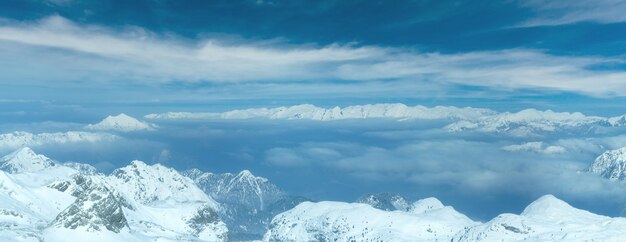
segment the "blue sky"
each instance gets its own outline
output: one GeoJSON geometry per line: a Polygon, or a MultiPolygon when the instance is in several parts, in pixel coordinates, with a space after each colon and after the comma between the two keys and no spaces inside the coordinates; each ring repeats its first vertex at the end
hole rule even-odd
{"type": "MultiPolygon", "coordinates": [[[[139,118],[146,114],[173,111],[223,111],[236,108],[265,107],[310,103],[324,107],[393,102],[426,106],[447,105],[480,107],[503,111],[517,111],[528,108],[576,111],[591,115],[614,116],[626,113],[626,2],[617,0],[577,1],[283,1],[49,0],[0,0],[0,131],[58,132],[79,129],[108,115],[124,112],[139,118]]],[[[519,212],[529,201],[550,192],[584,208],[610,216],[624,214],[624,188],[591,176],[579,177],[572,176],[606,148],[626,147],[626,141],[618,131],[572,137],[562,133],[538,137],[494,137],[481,134],[451,135],[436,128],[443,124],[382,122],[375,121],[324,123],[251,121],[231,122],[218,121],[206,123],[157,123],[163,128],[153,134],[125,135],[123,142],[93,146],[51,146],[34,149],[56,159],[88,162],[108,171],[133,159],[164,163],[180,169],[195,167],[220,172],[236,172],[244,168],[268,177],[289,191],[316,199],[353,200],[364,192],[381,191],[399,192],[413,198],[437,196],[481,220],[502,212],[519,212]],[[500,147],[537,141],[560,144],[575,152],[556,155],[535,154],[512,154],[500,147]],[[329,150],[334,156],[314,157],[311,151],[329,150]],[[491,181],[473,184],[471,178],[482,179],[487,170],[491,181]],[[442,166],[459,168],[438,177],[442,166]],[[299,161],[298,166],[284,166],[290,159],[299,161]],[[407,169],[401,176],[389,176],[399,169],[407,169]]]]}

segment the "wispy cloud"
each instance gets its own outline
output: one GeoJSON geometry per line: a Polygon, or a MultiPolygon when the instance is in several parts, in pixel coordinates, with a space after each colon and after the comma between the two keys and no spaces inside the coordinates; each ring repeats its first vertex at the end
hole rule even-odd
{"type": "Polygon", "coordinates": [[[564,91],[599,96],[607,95],[622,96],[626,93],[626,72],[622,70],[596,70],[592,67],[625,62],[620,58],[584,57],[550,55],[538,50],[518,49],[473,52],[456,54],[426,53],[414,49],[338,44],[323,46],[276,44],[249,42],[229,43],[213,39],[191,40],[155,34],[139,28],[129,28],[123,32],[92,25],[80,25],[58,16],[52,16],[37,22],[10,22],[0,26],[0,49],[6,50],[0,62],[8,64],[3,68],[2,80],[28,80],[49,85],[54,81],[101,82],[105,83],[131,81],[137,83],[160,85],[168,83],[265,83],[273,87],[257,87],[257,89],[275,89],[277,84],[280,91],[299,92],[303,91],[323,93],[327,90],[334,92],[390,92],[390,88],[396,91],[417,92],[433,86],[443,90],[456,86],[476,86],[502,90],[532,89],[564,91]]]}
{"type": "Polygon", "coordinates": [[[524,26],[549,26],[569,24],[581,22],[611,23],[626,22],[626,2],[619,0],[588,0],[574,1],[560,0],[554,1],[542,0],[522,1],[523,6],[528,7],[536,13],[536,17],[530,19],[521,24],[524,26]]]}

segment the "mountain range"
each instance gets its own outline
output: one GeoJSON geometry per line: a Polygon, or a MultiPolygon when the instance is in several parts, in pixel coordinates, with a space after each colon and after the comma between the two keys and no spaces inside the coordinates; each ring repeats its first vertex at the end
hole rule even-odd
{"type": "Polygon", "coordinates": [[[255,118],[274,119],[327,121],[355,119],[388,119],[405,121],[410,120],[444,120],[448,123],[442,128],[449,132],[465,132],[470,131],[477,132],[507,134],[515,136],[536,136],[548,132],[582,133],[593,132],[595,128],[610,127],[620,127],[626,125],[626,116],[607,117],[589,116],[576,112],[555,112],[551,110],[545,110],[527,109],[516,112],[498,112],[493,110],[481,108],[445,106],[427,107],[419,105],[415,106],[409,106],[399,103],[382,103],[378,104],[359,105],[343,107],[323,108],[308,104],[297,105],[288,107],[240,109],[218,113],[214,112],[170,112],[145,115],[145,118],[156,120],[196,120],[219,119],[251,119],[255,118]]]}
{"type": "MultiPolygon", "coordinates": [[[[475,221],[435,198],[426,198],[412,202],[399,195],[388,193],[366,194],[353,203],[325,201],[313,202],[305,198],[289,195],[265,178],[255,176],[249,171],[217,174],[194,169],[181,172],[159,164],[150,165],[137,160],[106,175],[87,164],[75,163],[62,163],[36,153],[31,148],[22,148],[0,158],[0,241],[67,241],[69,237],[74,241],[236,241],[251,240],[282,241],[620,241],[626,233],[626,218],[611,218],[575,208],[551,195],[545,195],[533,202],[520,214],[501,214],[486,222],[475,221]]],[[[590,166],[589,171],[613,179],[621,179],[624,150],[620,150],[604,153],[590,166]]]]}

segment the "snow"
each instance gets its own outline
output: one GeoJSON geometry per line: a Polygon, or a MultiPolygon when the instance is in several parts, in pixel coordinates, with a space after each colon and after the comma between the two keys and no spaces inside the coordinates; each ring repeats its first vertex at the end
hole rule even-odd
{"type": "Polygon", "coordinates": [[[73,131],[53,133],[42,133],[36,134],[20,131],[10,133],[0,134],[0,149],[10,149],[12,150],[23,147],[33,147],[50,144],[84,143],[92,143],[108,141],[113,141],[119,138],[118,136],[105,133],[97,133],[73,131]]]}
{"type": "Polygon", "coordinates": [[[100,122],[95,124],[90,124],[84,127],[85,129],[92,130],[107,130],[123,132],[144,131],[154,131],[157,127],[156,125],[141,121],[134,118],[123,113],[116,116],[108,116],[100,122]]]}
{"type": "Polygon", "coordinates": [[[587,171],[593,173],[597,174],[605,178],[612,180],[626,180],[626,147],[618,149],[606,151],[595,159],[593,163],[588,167],[587,171]]]}

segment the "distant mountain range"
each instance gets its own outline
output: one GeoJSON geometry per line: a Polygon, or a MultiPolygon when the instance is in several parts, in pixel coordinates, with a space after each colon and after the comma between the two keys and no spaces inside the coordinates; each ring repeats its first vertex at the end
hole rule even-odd
{"type": "MultiPolygon", "coordinates": [[[[311,202],[305,198],[289,195],[265,178],[255,176],[247,170],[234,174],[229,173],[217,174],[193,169],[182,172],[158,164],[150,165],[137,160],[106,175],[87,164],[58,162],[36,153],[31,148],[22,148],[0,158],[0,241],[7,241],[82,241],[234,241],[249,240],[280,241],[591,241],[620,241],[626,233],[626,218],[612,218],[577,209],[551,195],[543,196],[532,203],[520,214],[503,214],[483,223],[471,219],[435,198],[427,198],[412,202],[399,195],[388,193],[366,194],[353,203],[323,201],[311,202]]],[[[623,180],[624,149],[604,153],[590,166],[589,171],[613,180],[623,180]]]]}
{"type": "Polygon", "coordinates": [[[145,118],[157,120],[195,120],[218,119],[273,119],[326,121],[356,119],[383,119],[406,120],[445,120],[449,123],[443,128],[450,132],[471,131],[493,133],[505,133],[517,136],[531,136],[546,132],[566,132],[573,133],[588,132],[597,127],[616,127],[626,125],[626,116],[607,117],[587,116],[581,113],[555,112],[550,110],[542,111],[534,109],[527,109],[517,112],[497,112],[493,110],[480,108],[444,106],[428,107],[419,105],[415,106],[409,106],[399,103],[358,105],[345,107],[323,108],[308,104],[297,105],[288,107],[266,108],[258,108],[234,110],[219,113],[201,112],[171,112],[156,114],[147,114],[145,118]]]}

